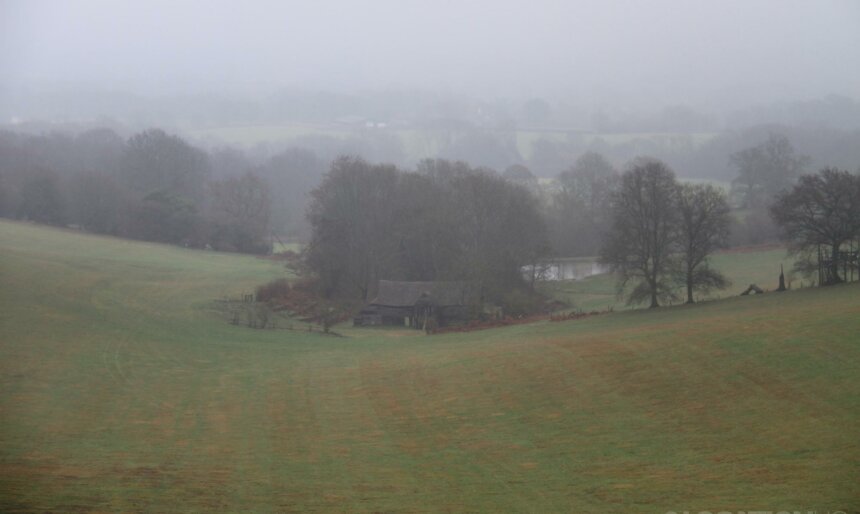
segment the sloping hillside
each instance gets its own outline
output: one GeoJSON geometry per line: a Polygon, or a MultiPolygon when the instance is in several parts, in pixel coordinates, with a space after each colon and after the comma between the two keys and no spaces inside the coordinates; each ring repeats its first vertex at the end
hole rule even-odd
{"type": "Polygon", "coordinates": [[[618,313],[569,322],[532,324],[472,333],[430,336],[408,331],[347,331],[351,337],[339,338],[282,330],[254,330],[227,324],[211,310],[213,301],[285,273],[277,262],[123,241],[9,222],[0,225],[0,511],[253,512],[629,512],[777,510],[860,510],[860,287],[853,285],[722,300],[696,306],[618,313]]]}

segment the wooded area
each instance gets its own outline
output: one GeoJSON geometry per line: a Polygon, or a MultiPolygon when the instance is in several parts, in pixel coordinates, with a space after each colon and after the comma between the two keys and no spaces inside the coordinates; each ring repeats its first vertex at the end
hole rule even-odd
{"type": "Polygon", "coordinates": [[[261,161],[238,149],[219,148],[207,152],[159,129],[150,129],[124,139],[110,129],[94,129],[75,135],[0,132],[0,215],[117,236],[227,251],[270,253],[273,242],[287,237],[308,242],[303,258],[304,268],[316,278],[322,296],[368,301],[380,280],[421,281],[462,281],[474,285],[481,302],[508,306],[512,311],[527,312],[540,307],[531,291],[545,257],[597,256],[619,276],[619,290],[632,304],[647,302],[652,306],[678,300],[679,287],[689,303],[729,284],[707,263],[712,252],[733,244],[782,240],[801,258],[797,272],[818,276],[818,283],[839,283],[857,266],[857,175],[829,168],[816,175],[804,175],[810,158],[796,152],[786,136],[772,132],[758,144],[734,152],[727,160],[738,172],[728,193],[714,184],[679,181],[666,162],[644,156],[631,161],[622,175],[602,154],[587,150],[552,181],[540,181],[525,164],[510,165],[501,172],[460,161],[424,159],[412,169],[373,163],[356,156],[322,157],[308,148],[291,147],[261,161]]]}

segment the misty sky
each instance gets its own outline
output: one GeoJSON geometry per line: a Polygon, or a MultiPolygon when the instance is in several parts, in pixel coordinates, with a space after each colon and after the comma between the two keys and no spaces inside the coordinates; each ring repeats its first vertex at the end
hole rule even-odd
{"type": "Polygon", "coordinates": [[[8,85],[26,82],[87,84],[142,93],[264,91],[284,86],[346,90],[377,88],[441,88],[478,94],[532,96],[575,95],[598,98],[615,94],[651,99],[699,102],[736,94],[759,101],[819,97],[833,92],[860,98],[860,1],[677,1],[591,2],[540,0],[417,1],[403,0],[246,2],[242,1],[84,1],[0,0],[0,80],[8,85]]]}

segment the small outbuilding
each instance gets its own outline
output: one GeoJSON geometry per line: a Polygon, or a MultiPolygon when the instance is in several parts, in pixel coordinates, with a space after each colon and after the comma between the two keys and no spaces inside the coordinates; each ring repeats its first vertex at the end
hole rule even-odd
{"type": "Polygon", "coordinates": [[[438,327],[468,321],[468,289],[463,282],[416,282],[379,280],[377,296],[364,307],[354,319],[354,326],[393,325],[409,326],[416,328],[425,328],[431,319],[438,327]]]}

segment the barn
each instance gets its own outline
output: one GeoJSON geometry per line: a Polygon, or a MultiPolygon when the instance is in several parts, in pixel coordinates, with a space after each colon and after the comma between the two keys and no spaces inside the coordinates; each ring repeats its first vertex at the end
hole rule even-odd
{"type": "Polygon", "coordinates": [[[434,320],[438,327],[468,321],[468,289],[463,282],[424,282],[379,280],[377,296],[364,307],[354,319],[354,326],[399,325],[421,328],[430,320],[434,320]]]}

